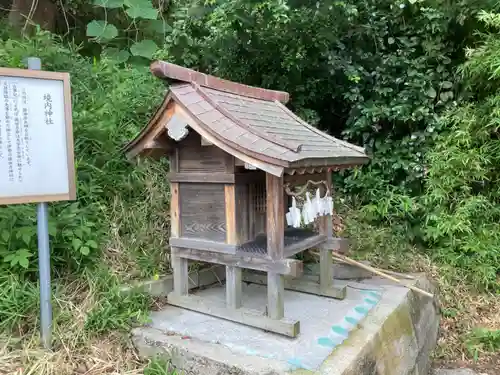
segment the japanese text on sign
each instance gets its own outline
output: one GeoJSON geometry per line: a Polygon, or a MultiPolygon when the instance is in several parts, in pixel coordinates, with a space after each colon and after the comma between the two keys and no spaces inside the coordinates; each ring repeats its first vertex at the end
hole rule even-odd
{"type": "Polygon", "coordinates": [[[67,122],[65,108],[64,81],[55,79],[43,79],[27,77],[0,75],[0,201],[10,199],[21,202],[17,197],[57,196],[70,194],[70,175],[72,171],[68,145],[67,122]]]}

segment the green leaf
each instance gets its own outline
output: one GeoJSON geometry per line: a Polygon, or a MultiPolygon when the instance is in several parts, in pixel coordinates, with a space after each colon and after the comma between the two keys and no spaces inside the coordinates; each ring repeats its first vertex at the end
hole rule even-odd
{"type": "Polygon", "coordinates": [[[89,247],[85,246],[82,246],[80,249],[80,253],[84,255],[88,255],[90,252],[90,251],[89,247]]]}
{"type": "Polygon", "coordinates": [[[451,89],[453,87],[453,83],[449,81],[443,81],[441,85],[442,88],[447,89],[451,89]]]}
{"type": "Polygon", "coordinates": [[[31,241],[31,235],[32,234],[24,232],[22,236],[22,240],[23,240],[25,244],[29,246],[31,241]]]}
{"type": "Polygon", "coordinates": [[[158,10],[154,8],[151,1],[145,0],[125,0],[125,4],[129,8],[125,11],[130,17],[134,19],[139,18],[154,20],[158,18],[158,10]]]}
{"type": "Polygon", "coordinates": [[[141,41],[136,43],[132,45],[131,49],[130,47],[131,53],[135,56],[141,56],[151,60],[154,54],[158,49],[158,47],[154,41],[150,40],[143,40],[141,41]]]}
{"type": "Polygon", "coordinates": [[[435,98],[437,94],[435,89],[431,87],[428,91],[427,89],[426,95],[431,98],[435,98]]]}
{"type": "Polygon", "coordinates": [[[55,223],[51,222],[49,222],[48,230],[50,235],[54,237],[55,235],[56,237],[57,231],[57,227],[55,223]]]}
{"type": "Polygon", "coordinates": [[[394,44],[395,41],[393,37],[389,37],[388,40],[388,44],[390,45],[394,44]]]}
{"type": "Polygon", "coordinates": [[[158,16],[158,12],[156,9],[152,8],[137,8],[133,7],[135,8],[127,8],[126,12],[128,16],[134,19],[139,18],[154,20],[156,20],[158,16]]]}
{"type": "Polygon", "coordinates": [[[105,8],[107,8],[111,9],[123,7],[124,3],[124,0],[94,0],[94,5],[105,8]]]}
{"type": "Polygon", "coordinates": [[[64,229],[63,232],[63,237],[73,237],[73,231],[70,229],[64,229]]]}
{"type": "Polygon", "coordinates": [[[28,258],[33,256],[33,254],[27,249],[21,249],[16,252],[17,257],[28,258]]]}
{"type": "Polygon", "coordinates": [[[73,232],[77,237],[82,238],[84,237],[84,231],[82,229],[78,228],[75,228],[73,232]]]}
{"type": "Polygon", "coordinates": [[[124,0],[124,4],[128,7],[146,8],[151,7],[152,7],[152,1],[150,0],[124,0]]]}
{"type": "Polygon", "coordinates": [[[97,242],[93,240],[90,240],[86,242],[86,245],[90,247],[95,249],[95,248],[99,247],[98,246],[97,242]]]}
{"type": "Polygon", "coordinates": [[[6,242],[8,241],[10,237],[10,233],[6,230],[3,230],[1,234],[2,239],[6,242]]]}
{"type": "Polygon", "coordinates": [[[94,20],[87,24],[87,28],[86,35],[89,37],[93,37],[99,40],[111,40],[117,36],[118,36],[118,32],[117,28],[113,25],[104,21],[98,21],[94,20]]]}
{"type": "Polygon", "coordinates": [[[449,100],[453,99],[453,92],[449,91],[444,91],[440,93],[440,100],[444,102],[445,102],[449,100]]]}
{"type": "Polygon", "coordinates": [[[126,62],[130,56],[129,52],[125,50],[120,50],[116,48],[108,48],[104,50],[104,55],[108,57],[108,58],[117,62],[120,63],[126,62]]]}
{"type": "Polygon", "coordinates": [[[25,269],[27,269],[29,265],[29,260],[26,258],[18,258],[18,264],[25,269]]]}
{"type": "Polygon", "coordinates": [[[72,241],[72,245],[75,250],[77,250],[81,247],[82,243],[82,241],[78,238],[74,238],[72,241]]]}
{"type": "Polygon", "coordinates": [[[161,19],[159,20],[152,20],[144,21],[148,23],[146,23],[146,30],[151,32],[155,32],[160,34],[164,34],[172,30],[172,28],[168,23],[161,19]]]}

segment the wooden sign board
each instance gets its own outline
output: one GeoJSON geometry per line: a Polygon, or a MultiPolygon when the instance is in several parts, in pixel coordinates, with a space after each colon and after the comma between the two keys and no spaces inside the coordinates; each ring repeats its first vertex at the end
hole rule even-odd
{"type": "Polygon", "coordinates": [[[15,204],[59,201],[76,199],[70,82],[68,73],[61,73],[31,70],[0,68],[0,204],[15,204]]]}

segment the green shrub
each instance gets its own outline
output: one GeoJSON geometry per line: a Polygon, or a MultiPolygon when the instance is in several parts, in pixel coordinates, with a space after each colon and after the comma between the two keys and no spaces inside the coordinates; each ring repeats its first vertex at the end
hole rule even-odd
{"type": "MultiPolygon", "coordinates": [[[[158,252],[164,250],[153,237],[165,238],[165,232],[159,235],[148,232],[151,238],[148,242],[140,241],[140,248],[127,248],[133,241],[124,242],[116,239],[144,236],[144,230],[164,229],[167,193],[163,176],[166,165],[142,163],[133,165],[126,161],[122,149],[123,145],[134,137],[147,122],[155,107],[162,98],[162,84],[151,75],[145,66],[122,66],[109,59],[93,60],[82,57],[75,46],[61,43],[57,38],[42,31],[31,39],[0,39],[0,66],[11,67],[23,67],[23,59],[29,56],[40,57],[45,70],[69,72],[71,76],[75,153],[77,173],[77,202],[50,204],[50,235],[52,254],[52,268],[55,275],[78,273],[101,260],[104,252],[110,245],[123,247],[111,249],[123,256],[124,252],[142,254],[150,248],[153,261],[143,265],[149,267],[158,262],[158,252]],[[127,220],[126,226],[122,226],[120,220],[127,220]],[[127,217],[116,217],[127,213],[127,217]]],[[[36,214],[33,205],[18,205],[0,208],[0,272],[9,271],[35,279],[37,274],[36,214]]],[[[154,269],[147,269],[144,273],[152,273],[154,269]]]]}
{"type": "Polygon", "coordinates": [[[476,286],[497,288],[500,268],[500,187],[498,183],[500,175],[500,139],[498,135],[500,108],[500,91],[497,84],[500,79],[500,43],[498,39],[500,24],[500,16],[490,13],[482,13],[481,17],[491,28],[490,33],[483,36],[485,42],[474,50],[469,51],[469,58],[460,71],[463,85],[470,99],[461,101],[441,118],[442,126],[445,131],[438,139],[436,146],[428,156],[429,167],[426,193],[423,200],[426,211],[424,231],[424,238],[433,248],[437,249],[436,254],[441,261],[465,269],[476,286]]]}

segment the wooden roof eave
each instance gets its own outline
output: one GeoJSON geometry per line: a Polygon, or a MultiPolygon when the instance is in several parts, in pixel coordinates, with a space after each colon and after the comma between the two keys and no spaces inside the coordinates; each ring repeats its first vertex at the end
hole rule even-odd
{"type": "Polygon", "coordinates": [[[171,93],[173,99],[177,105],[177,108],[182,110],[181,116],[192,121],[188,124],[191,127],[204,138],[221,149],[245,162],[269,173],[279,177],[283,174],[283,170],[291,164],[283,160],[270,157],[266,155],[253,152],[238,145],[228,140],[212,130],[205,124],[195,116],[191,114],[189,110],[175,94],[171,93]]]}
{"type": "MultiPolygon", "coordinates": [[[[145,150],[149,147],[157,148],[158,143],[154,143],[154,139],[162,132],[158,130],[149,142],[146,142],[141,145],[141,143],[156,127],[157,123],[160,119],[167,108],[172,98],[170,94],[167,94],[161,104],[156,110],[153,116],[148,123],[139,133],[136,137],[123,147],[123,151],[126,155],[129,160],[141,154],[145,150]]],[[[167,143],[163,141],[159,142],[166,147],[167,143]]],[[[165,147],[166,151],[169,148],[165,147]]]]}
{"type": "Polygon", "coordinates": [[[176,108],[176,112],[180,115],[187,121],[189,126],[209,142],[215,146],[235,157],[259,169],[276,176],[281,177],[283,174],[284,168],[283,166],[270,163],[257,159],[245,153],[238,148],[233,147],[230,142],[224,139],[220,139],[220,137],[207,130],[205,125],[200,123],[186,108],[177,101],[175,102],[179,105],[176,108]]]}
{"type": "Polygon", "coordinates": [[[308,158],[295,161],[290,164],[289,169],[296,168],[324,167],[334,167],[339,169],[343,169],[365,164],[369,162],[370,158],[367,156],[351,157],[320,158],[308,158]]]}

